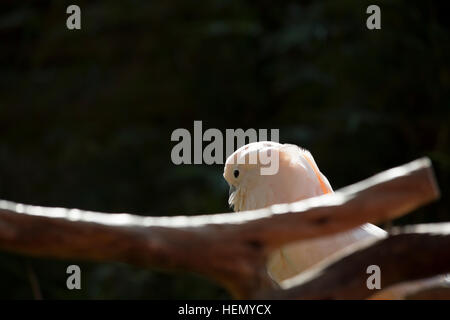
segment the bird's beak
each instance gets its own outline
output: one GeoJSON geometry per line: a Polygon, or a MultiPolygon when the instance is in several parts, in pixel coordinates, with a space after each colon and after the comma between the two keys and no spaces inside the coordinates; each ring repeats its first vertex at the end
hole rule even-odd
{"type": "Polygon", "coordinates": [[[229,196],[230,198],[232,194],[236,191],[236,187],[234,185],[230,185],[229,194],[229,196]]]}
{"type": "Polygon", "coordinates": [[[236,193],[236,187],[232,185],[230,185],[229,194],[228,205],[229,203],[230,208],[234,210],[234,201],[236,193]]]}

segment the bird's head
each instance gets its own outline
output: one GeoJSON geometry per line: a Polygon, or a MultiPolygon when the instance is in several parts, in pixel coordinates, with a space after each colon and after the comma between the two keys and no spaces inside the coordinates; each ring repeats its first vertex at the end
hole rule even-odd
{"type": "Polygon", "coordinates": [[[301,154],[306,151],[294,145],[285,145],[273,142],[255,142],[243,146],[230,155],[225,163],[224,176],[230,187],[229,204],[236,211],[259,209],[273,204],[290,202],[321,194],[317,186],[317,180],[312,169],[305,164],[301,154]]]}

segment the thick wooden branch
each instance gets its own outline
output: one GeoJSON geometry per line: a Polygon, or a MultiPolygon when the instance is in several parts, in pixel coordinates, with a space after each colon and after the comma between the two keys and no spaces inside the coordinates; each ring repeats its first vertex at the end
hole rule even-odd
{"type": "Polygon", "coordinates": [[[450,279],[448,275],[438,275],[430,278],[422,279],[412,281],[402,282],[386,288],[383,290],[379,290],[373,295],[368,298],[371,300],[404,300],[427,299],[450,299],[450,279]]]}
{"type": "Polygon", "coordinates": [[[126,214],[108,214],[61,208],[49,208],[19,204],[0,200],[0,249],[38,256],[103,261],[120,261],[143,266],[149,266],[167,269],[179,269],[197,272],[214,278],[231,290],[238,297],[250,297],[256,292],[273,286],[265,271],[265,260],[268,253],[275,248],[293,241],[322,236],[350,229],[367,222],[382,222],[405,214],[418,207],[439,197],[439,192],[435,182],[430,161],[424,158],[384,172],[331,194],[290,204],[278,205],[255,211],[194,216],[156,217],[143,217],[126,214]]]}
{"type": "Polygon", "coordinates": [[[383,289],[398,283],[430,277],[445,273],[450,272],[450,223],[437,224],[419,225],[402,229],[396,229],[393,235],[387,238],[379,240],[372,240],[363,244],[359,244],[348,250],[342,256],[336,257],[299,276],[285,281],[282,286],[285,290],[269,291],[258,298],[283,299],[366,299],[378,291],[368,289],[366,280],[372,275],[367,273],[367,267],[371,265],[378,265],[381,271],[381,285],[383,289]]]}
{"type": "Polygon", "coordinates": [[[404,297],[408,300],[450,300],[450,286],[442,284],[438,286],[434,287],[427,288],[422,290],[418,290],[418,291],[404,297]]]}

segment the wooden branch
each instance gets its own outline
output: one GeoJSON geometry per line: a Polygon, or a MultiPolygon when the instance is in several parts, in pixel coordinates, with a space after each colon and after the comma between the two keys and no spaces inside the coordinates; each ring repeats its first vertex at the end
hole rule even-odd
{"type": "Polygon", "coordinates": [[[430,162],[426,157],[387,171],[331,194],[290,204],[278,205],[255,211],[194,216],[156,217],[143,217],[126,214],[108,214],[61,208],[49,208],[19,204],[0,200],[0,249],[37,256],[104,261],[120,261],[138,265],[198,272],[219,281],[238,298],[250,297],[264,289],[273,288],[273,282],[269,279],[265,270],[265,259],[272,250],[290,242],[322,236],[350,229],[367,222],[381,222],[395,218],[439,197],[439,193],[430,162]]]}
{"type": "Polygon", "coordinates": [[[420,290],[407,296],[406,297],[407,300],[450,300],[450,286],[442,284],[435,287],[425,288],[427,289],[421,290],[420,290]]]}
{"type": "MultiPolygon", "coordinates": [[[[427,299],[437,299],[438,296],[445,297],[445,295],[450,293],[450,278],[446,275],[438,275],[433,277],[411,281],[401,282],[388,287],[382,290],[378,290],[375,294],[369,297],[370,300],[404,300],[427,299]]],[[[450,296],[448,296],[449,300],[450,296]]]]}
{"type": "Polygon", "coordinates": [[[267,291],[269,292],[257,296],[258,298],[283,299],[366,299],[378,291],[368,289],[366,282],[370,275],[366,273],[368,265],[378,265],[381,271],[381,283],[382,289],[397,283],[425,278],[445,273],[450,272],[450,222],[441,224],[419,225],[402,229],[396,229],[393,235],[388,238],[361,243],[348,250],[343,255],[326,262],[308,272],[287,280],[281,286],[286,290],[267,291]]]}

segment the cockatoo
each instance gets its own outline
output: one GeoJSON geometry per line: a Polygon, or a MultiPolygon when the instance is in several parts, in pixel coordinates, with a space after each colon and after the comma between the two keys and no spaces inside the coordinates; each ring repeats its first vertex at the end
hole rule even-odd
{"type": "MultiPolygon", "coordinates": [[[[311,153],[295,145],[272,142],[255,142],[241,147],[229,156],[225,164],[224,177],[230,187],[229,203],[236,212],[241,211],[258,209],[276,204],[293,202],[334,192],[328,180],[318,167],[311,153]],[[263,165],[260,161],[249,161],[253,159],[261,159],[261,157],[278,161],[276,174],[261,174],[263,165]]],[[[364,239],[385,237],[387,232],[371,224],[364,224],[357,228],[344,232],[320,238],[292,243],[281,248],[275,252],[269,257],[267,267],[269,275],[279,283],[302,272],[328,257],[356,242],[364,239]]]]}
{"type": "MultiPolygon", "coordinates": [[[[236,212],[241,211],[258,209],[276,204],[293,202],[334,192],[328,180],[318,167],[311,153],[306,150],[294,145],[271,142],[255,142],[241,147],[228,157],[224,170],[224,177],[230,187],[229,203],[236,212]],[[266,170],[268,165],[277,170],[266,170]]],[[[360,241],[387,237],[387,232],[372,224],[367,223],[354,229],[329,236],[293,243],[280,248],[269,257],[267,265],[268,273],[275,281],[279,283],[300,273],[351,245],[360,241]]],[[[402,299],[415,291],[444,283],[450,285],[450,276],[447,275],[398,284],[376,292],[370,299],[402,299]]]]}

